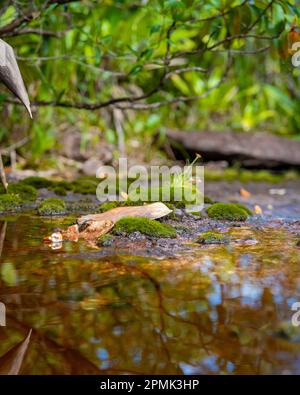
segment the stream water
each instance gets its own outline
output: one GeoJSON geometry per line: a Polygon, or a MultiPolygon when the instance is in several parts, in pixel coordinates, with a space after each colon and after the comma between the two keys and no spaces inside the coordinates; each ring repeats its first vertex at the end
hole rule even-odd
{"type": "Polygon", "coordinates": [[[128,373],[163,374],[183,373],[236,374],[275,374],[300,373],[300,329],[291,325],[293,303],[300,300],[300,250],[296,246],[296,236],[283,228],[269,227],[254,231],[247,227],[231,229],[232,235],[239,239],[243,235],[250,240],[255,239],[256,243],[203,246],[196,247],[170,258],[155,258],[122,254],[112,249],[95,250],[82,243],[65,242],[61,249],[53,250],[42,242],[42,238],[55,226],[63,226],[72,222],[72,218],[47,219],[34,216],[21,215],[17,217],[4,217],[0,223],[1,234],[0,301],[6,305],[6,327],[0,327],[0,356],[25,337],[29,329],[33,329],[31,341],[21,372],[25,374],[128,373]]]}

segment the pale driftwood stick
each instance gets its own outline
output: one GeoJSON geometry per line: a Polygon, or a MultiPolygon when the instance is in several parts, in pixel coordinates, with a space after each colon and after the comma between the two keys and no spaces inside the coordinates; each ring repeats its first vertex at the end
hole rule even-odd
{"type": "Polygon", "coordinates": [[[8,185],[7,181],[4,167],[2,159],[2,156],[0,152],[0,173],[1,181],[6,191],[7,191],[7,187],[8,185]]]}
{"type": "Polygon", "coordinates": [[[108,221],[117,222],[119,219],[130,216],[136,217],[140,217],[152,219],[156,219],[164,217],[172,212],[164,203],[160,202],[155,202],[147,205],[139,206],[117,207],[106,212],[99,214],[93,214],[82,216],[77,219],[77,224],[81,225],[88,221],[108,221]]]}

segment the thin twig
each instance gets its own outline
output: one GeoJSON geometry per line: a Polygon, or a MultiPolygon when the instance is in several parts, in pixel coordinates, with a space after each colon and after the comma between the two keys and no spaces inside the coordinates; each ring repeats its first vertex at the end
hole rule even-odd
{"type": "Polygon", "coordinates": [[[2,160],[2,156],[0,152],[0,173],[1,181],[5,189],[5,191],[7,191],[7,187],[8,185],[5,172],[4,165],[2,160]]]}

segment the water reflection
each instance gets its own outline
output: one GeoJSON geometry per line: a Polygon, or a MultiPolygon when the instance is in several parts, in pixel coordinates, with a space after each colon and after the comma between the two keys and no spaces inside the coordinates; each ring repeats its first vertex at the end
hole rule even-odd
{"type": "MultiPolygon", "coordinates": [[[[288,232],[277,229],[256,232],[253,236],[259,241],[256,245],[210,246],[196,249],[177,258],[159,260],[125,255],[104,255],[87,248],[84,244],[68,243],[58,250],[52,250],[40,243],[43,235],[48,234],[52,227],[71,223],[72,219],[43,220],[39,218],[22,217],[7,219],[1,262],[0,299],[7,306],[7,326],[0,329],[0,355],[4,354],[11,346],[23,339],[29,328],[33,328],[32,340],[21,372],[29,374],[130,373],[185,373],[235,374],[242,373],[299,373],[300,344],[288,338],[276,335],[281,322],[291,320],[290,305],[296,300],[300,300],[300,270],[299,249],[295,249],[295,242],[288,232]],[[3,271],[3,263],[11,264],[3,271]]],[[[232,230],[241,236],[242,229],[232,230]]]]}

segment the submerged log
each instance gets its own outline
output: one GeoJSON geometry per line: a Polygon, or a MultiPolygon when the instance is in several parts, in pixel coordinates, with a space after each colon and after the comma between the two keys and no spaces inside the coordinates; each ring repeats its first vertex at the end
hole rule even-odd
{"type": "Polygon", "coordinates": [[[265,167],[269,168],[292,167],[300,167],[300,142],[266,133],[237,133],[229,131],[221,132],[192,132],[168,130],[167,135],[168,139],[171,144],[177,159],[181,159],[184,155],[183,150],[188,155],[193,156],[197,153],[201,154],[205,162],[210,161],[226,160],[229,162],[238,162],[247,167],[265,167]]]}

